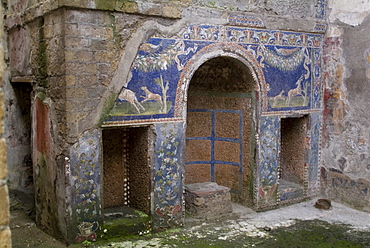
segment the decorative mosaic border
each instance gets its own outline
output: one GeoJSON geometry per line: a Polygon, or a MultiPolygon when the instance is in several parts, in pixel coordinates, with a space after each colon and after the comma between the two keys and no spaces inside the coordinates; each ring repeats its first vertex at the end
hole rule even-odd
{"type": "Polygon", "coordinates": [[[258,17],[251,16],[237,15],[230,15],[229,14],[228,19],[229,24],[236,25],[246,26],[255,27],[263,27],[265,26],[262,19],[258,17]]]}
{"type": "Polygon", "coordinates": [[[256,82],[255,87],[257,92],[260,91],[262,92],[262,101],[263,109],[267,110],[268,106],[267,97],[267,90],[268,88],[265,79],[263,71],[254,55],[249,51],[243,47],[235,43],[213,43],[199,50],[186,64],[181,74],[179,82],[177,88],[175,106],[175,117],[180,118],[185,118],[184,103],[185,96],[187,87],[190,82],[191,77],[195,69],[195,65],[200,61],[206,56],[210,54],[214,54],[214,52],[219,51],[222,53],[226,52],[226,51],[239,56],[249,62],[253,68],[257,75],[257,79],[260,84],[260,90],[256,82]]]}

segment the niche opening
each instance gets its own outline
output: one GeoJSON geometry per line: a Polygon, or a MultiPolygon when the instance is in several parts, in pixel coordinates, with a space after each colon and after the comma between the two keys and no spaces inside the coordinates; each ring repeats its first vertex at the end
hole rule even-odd
{"type": "Polygon", "coordinates": [[[109,215],[124,216],[133,209],[141,211],[148,215],[150,212],[150,194],[151,190],[150,177],[150,163],[151,155],[149,154],[150,144],[150,127],[134,127],[132,128],[124,128],[106,129],[102,131],[103,143],[103,203],[104,213],[109,215]]]}
{"type": "Polygon", "coordinates": [[[304,185],[306,174],[306,169],[305,167],[307,154],[306,147],[306,135],[308,128],[308,122],[309,118],[306,114],[305,116],[296,118],[285,118],[281,119],[281,142],[280,165],[280,171],[279,192],[295,192],[291,197],[299,197],[303,196],[304,190],[304,185]]]}

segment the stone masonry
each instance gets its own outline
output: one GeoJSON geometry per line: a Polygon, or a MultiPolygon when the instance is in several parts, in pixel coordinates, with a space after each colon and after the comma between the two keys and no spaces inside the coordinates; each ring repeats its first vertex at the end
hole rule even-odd
{"type": "MultiPolygon", "coordinates": [[[[4,55],[3,50],[3,28],[2,17],[0,20],[0,246],[3,248],[11,248],[11,234],[9,226],[10,217],[9,210],[9,200],[7,183],[7,175],[6,152],[6,148],[4,134],[4,127],[3,123],[4,115],[4,95],[3,88],[4,64],[3,59],[4,55]]],[[[2,7],[0,4],[0,13],[2,16],[2,7]]]]}
{"type": "Polygon", "coordinates": [[[233,212],[232,211],[230,188],[218,185],[217,183],[207,182],[199,183],[189,184],[185,186],[185,192],[186,212],[193,216],[198,217],[213,217],[233,212]]]}

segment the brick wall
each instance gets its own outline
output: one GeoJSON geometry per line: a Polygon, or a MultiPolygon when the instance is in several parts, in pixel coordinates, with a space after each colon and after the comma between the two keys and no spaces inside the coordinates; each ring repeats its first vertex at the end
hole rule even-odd
{"type": "MultiPolygon", "coordinates": [[[[4,103],[3,83],[2,85],[3,79],[4,70],[3,59],[3,47],[1,42],[0,45],[0,243],[2,248],[11,247],[11,235],[9,225],[9,203],[8,190],[6,182],[7,174],[6,154],[5,147],[5,140],[3,136],[4,130],[3,120],[4,116],[4,103]]],[[[2,23],[2,19],[0,19],[0,42],[3,38],[2,23]]],[[[0,13],[2,13],[2,8],[0,4],[0,13]]]]}

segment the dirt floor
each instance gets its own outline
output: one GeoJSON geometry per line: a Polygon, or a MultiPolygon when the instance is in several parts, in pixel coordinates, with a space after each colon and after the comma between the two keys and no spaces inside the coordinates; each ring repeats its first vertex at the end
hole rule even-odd
{"type": "MultiPolygon", "coordinates": [[[[233,204],[233,215],[223,220],[213,219],[193,219],[187,218],[185,228],[173,229],[162,233],[142,235],[135,235],[128,237],[122,237],[122,240],[109,241],[109,232],[114,230],[108,227],[105,237],[98,238],[98,242],[87,242],[69,247],[182,247],[196,248],[207,247],[246,247],[277,248],[282,247],[286,248],[329,247],[370,247],[370,214],[352,209],[334,202],[330,210],[321,210],[314,207],[316,199],[274,210],[258,213],[246,208],[233,204]]],[[[13,247],[17,248],[32,247],[66,247],[66,245],[38,229],[30,217],[29,209],[13,199],[11,214],[11,226],[13,247]]]]}
{"type": "Polygon", "coordinates": [[[39,229],[22,208],[18,210],[11,210],[11,220],[10,225],[12,233],[12,242],[13,248],[39,247],[50,247],[63,248],[67,247],[65,244],[55,239],[39,229]]]}

